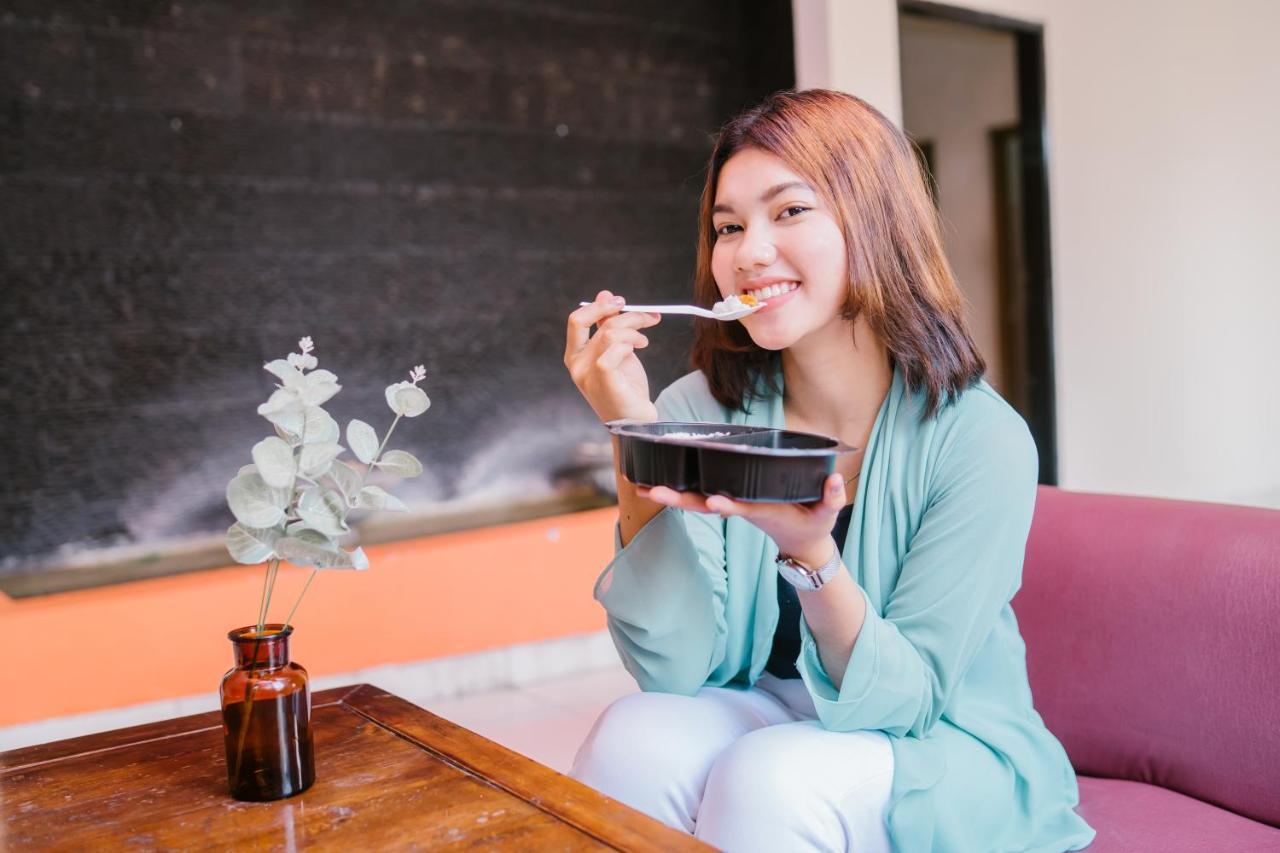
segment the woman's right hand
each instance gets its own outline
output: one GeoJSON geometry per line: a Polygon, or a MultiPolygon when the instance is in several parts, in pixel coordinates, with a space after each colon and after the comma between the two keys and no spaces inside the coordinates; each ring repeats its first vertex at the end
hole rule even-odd
{"type": "Polygon", "coordinates": [[[621,313],[625,299],[602,290],[593,303],[579,308],[569,315],[566,348],[564,362],[576,386],[602,422],[625,418],[650,422],[657,420],[657,411],[650,399],[647,376],[634,350],[645,348],[650,341],[638,330],[656,325],[661,320],[660,315],[638,312],[621,313]],[[589,333],[593,324],[600,327],[595,335],[589,333]]]}

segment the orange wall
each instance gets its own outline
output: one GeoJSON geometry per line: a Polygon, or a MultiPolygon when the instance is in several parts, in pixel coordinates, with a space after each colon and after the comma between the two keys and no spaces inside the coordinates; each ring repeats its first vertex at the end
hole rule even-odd
{"type": "MultiPolygon", "coordinates": [[[[367,548],[373,568],[366,572],[324,571],[316,578],[296,617],[292,656],[315,676],[386,664],[445,656],[602,630],[605,614],[590,596],[594,580],[612,556],[614,508],[596,510],[367,548]]],[[[226,631],[255,621],[264,567],[234,567],[20,600],[0,596],[0,648],[6,649],[0,668],[0,726],[214,691],[232,659],[226,631]]],[[[310,571],[282,565],[272,604],[270,618],[283,621],[310,571]]]]}

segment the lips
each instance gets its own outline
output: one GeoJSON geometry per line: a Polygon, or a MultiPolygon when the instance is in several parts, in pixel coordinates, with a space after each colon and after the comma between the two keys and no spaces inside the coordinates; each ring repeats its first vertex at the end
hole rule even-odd
{"type": "Polygon", "coordinates": [[[763,307],[758,310],[756,314],[770,313],[789,301],[801,286],[799,281],[777,278],[748,283],[742,289],[743,295],[751,294],[764,303],[763,307]]]}
{"type": "Polygon", "coordinates": [[[766,300],[782,296],[799,288],[799,282],[792,280],[774,280],[762,286],[758,284],[748,285],[743,288],[743,293],[752,295],[761,300],[766,300]]]}

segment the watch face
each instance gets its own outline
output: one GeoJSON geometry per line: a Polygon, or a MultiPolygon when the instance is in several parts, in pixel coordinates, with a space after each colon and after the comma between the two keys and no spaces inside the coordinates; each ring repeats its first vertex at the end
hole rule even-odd
{"type": "Polygon", "coordinates": [[[821,587],[821,582],[817,574],[808,571],[798,563],[789,559],[784,559],[777,562],[778,571],[792,585],[802,589],[815,589],[821,587]]]}

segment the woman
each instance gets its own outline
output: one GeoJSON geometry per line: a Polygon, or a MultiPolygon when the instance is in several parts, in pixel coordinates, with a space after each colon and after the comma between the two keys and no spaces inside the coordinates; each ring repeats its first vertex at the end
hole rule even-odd
{"type": "Polygon", "coordinates": [[[1024,422],[981,378],[985,368],[963,320],[962,301],[943,253],[934,209],[907,139],[875,109],[848,94],[815,90],[777,94],[724,127],[713,150],[702,200],[695,298],[703,306],[733,294],[761,294],[768,306],[736,323],[699,322],[691,372],[651,400],[637,353],[658,316],[618,312],[623,300],[605,291],[570,317],[565,361],[578,387],[602,421],[623,418],[752,424],[821,433],[862,449],[839,462],[820,501],[807,505],[755,505],[658,488],[637,488],[619,476],[617,554],[595,587],[621,658],[644,692],[621,699],[604,712],[579,752],[572,774],[606,793],[726,850],[1065,850],[1086,847],[1095,833],[1076,813],[1076,779],[1064,751],[1032,706],[1021,636],[1009,602],[1018,588],[1035,495],[1038,457],[1024,422]]]}

